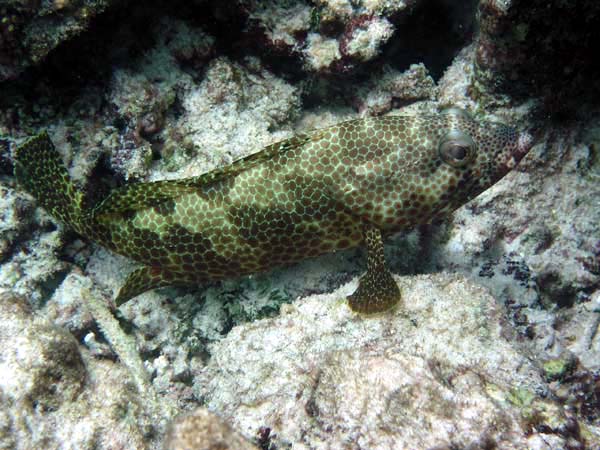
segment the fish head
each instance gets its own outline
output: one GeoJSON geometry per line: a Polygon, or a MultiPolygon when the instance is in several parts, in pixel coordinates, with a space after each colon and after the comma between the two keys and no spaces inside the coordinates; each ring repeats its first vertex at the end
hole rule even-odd
{"type": "Polygon", "coordinates": [[[534,142],[533,136],[527,132],[521,132],[510,126],[500,123],[475,120],[464,111],[455,109],[443,115],[432,150],[435,155],[437,170],[431,175],[439,180],[436,184],[444,188],[436,190],[439,195],[438,216],[451,212],[493,185],[513,169],[532,147],[534,142]]]}
{"type": "Polygon", "coordinates": [[[534,142],[533,136],[526,131],[520,132],[515,128],[501,123],[491,122],[474,122],[470,133],[477,148],[474,163],[474,167],[476,174],[476,182],[473,187],[475,195],[494,184],[515,168],[532,147],[534,142]]]}

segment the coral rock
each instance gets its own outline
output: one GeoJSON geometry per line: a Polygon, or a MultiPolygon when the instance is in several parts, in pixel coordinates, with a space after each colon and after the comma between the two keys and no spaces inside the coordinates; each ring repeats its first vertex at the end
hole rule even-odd
{"type": "Polygon", "coordinates": [[[236,432],[230,426],[217,416],[203,408],[199,408],[192,413],[177,419],[172,423],[166,437],[164,450],[257,450],[257,447],[251,444],[236,432]]]}
{"type": "MultiPolygon", "coordinates": [[[[540,372],[521,351],[504,337],[507,333],[500,309],[485,290],[457,277],[438,275],[397,279],[402,288],[405,309],[376,318],[364,318],[351,313],[343,299],[352,289],[352,283],[331,294],[310,297],[299,301],[276,318],[259,321],[234,328],[224,340],[213,345],[212,358],[196,386],[197,394],[206,399],[207,406],[232,422],[235,427],[253,434],[265,426],[273,429],[275,445],[317,449],[344,448],[348,440],[368,449],[411,448],[478,448],[493,445],[507,449],[525,448],[544,440],[560,447],[570,437],[561,431],[573,419],[560,406],[546,397],[548,387],[540,372]]],[[[550,445],[536,444],[538,448],[555,448],[550,445]]]]}
{"type": "Polygon", "coordinates": [[[0,291],[0,347],[2,351],[0,359],[0,448],[27,450],[35,448],[75,448],[83,450],[93,450],[123,448],[135,450],[157,448],[152,439],[159,420],[147,416],[138,394],[129,381],[129,377],[122,367],[110,361],[92,359],[66,330],[34,316],[27,301],[6,291],[0,291]]]}
{"type": "Polygon", "coordinates": [[[68,40],[80,33],[87,28],[92,18],[103,12],[114,0],[75,1],[61,0],[41,2],[9,0],[2,4],[0,23],[0,81],[16,78],[23,70],[44,60],[47,54],[63,42],[68,40]]]}

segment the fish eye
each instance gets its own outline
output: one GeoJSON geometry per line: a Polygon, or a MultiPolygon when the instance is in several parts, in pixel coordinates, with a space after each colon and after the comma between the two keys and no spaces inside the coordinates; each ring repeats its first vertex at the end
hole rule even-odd
{"type": "Polygon", "coordinates": [[[467,134],[461,131],[453,130],[441,138],[439,146],[439,154],[443,161],[454,167],[461,167],[472,161],[475,155],[476,145],[472,138],[467,134]]]}

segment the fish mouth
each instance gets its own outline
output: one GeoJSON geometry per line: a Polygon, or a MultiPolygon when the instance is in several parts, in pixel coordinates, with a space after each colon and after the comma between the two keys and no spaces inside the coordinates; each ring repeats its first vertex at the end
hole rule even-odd
{"type": "Polygon", "coordinates": [[[506,159],[503,164],[503,169],[504,173],[512,170],[529,151],[532,147],[534,143],[534,139],[533,135],[527,132],[521,132],[518,136],[516,141],[516,145],[513,150],[513,151],[508,154],[506,159]]]}
{"type": "Polygon", "coordinates": [[[521,132],[518,137],[517,142],[517,146],[516,150],[513,155],[518,163],[529,151],[532,147],[534,143],[534,139],[533,135],[528,132],[521,132]]]}

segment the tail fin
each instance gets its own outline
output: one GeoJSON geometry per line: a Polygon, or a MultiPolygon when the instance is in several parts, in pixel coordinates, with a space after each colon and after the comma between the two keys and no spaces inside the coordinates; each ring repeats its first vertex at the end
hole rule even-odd
{"type": "Polygon", "coordinates": [[[44,131],[38,135],[28,140],[16,149],[14,169],[15,175],[19,183],[31,194],[36,198],[39,204],[57,219],[69,225],[77,232],[81,232],[82,224],[82,215],[83,193],[77,190],[70,177],[60,155],[55,148],[46,131],[44,131]]]}

